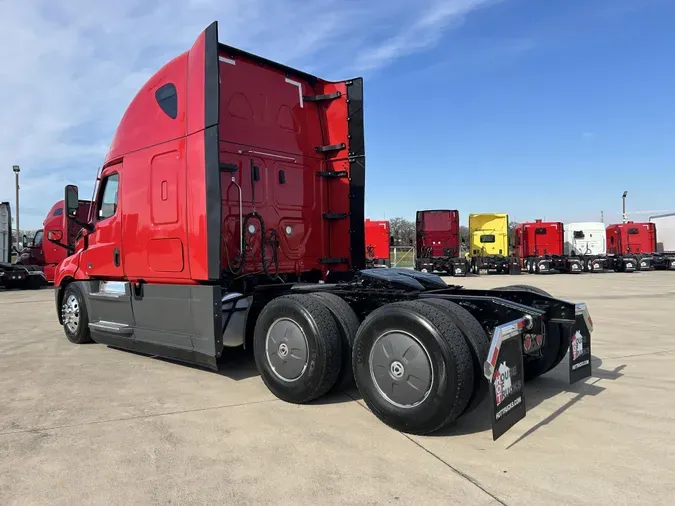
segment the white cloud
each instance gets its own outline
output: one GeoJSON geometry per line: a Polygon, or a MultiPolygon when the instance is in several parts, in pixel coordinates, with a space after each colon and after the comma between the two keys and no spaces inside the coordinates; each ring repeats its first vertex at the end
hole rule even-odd
{"type": "Polygon", "coordinates": [[[13,164],[21,164],[21,225],[38,228],[48,208],[61,197],[64,183],[78,183],[83,195],[90,195],[97,166],[102,162],[119,119],[132,96],[157,68],[190,46],[199,33],[213,20],[218,20],[221,41],[330,78],[349,77],[383,67],[399,57],[428,49],[438,42],[444,30],[490,0],[382,0],[366,2],[357,0],[190,0],[94,2],[80,0],[58,2],[35,0],[28,2],[0,1],[0,200],[14,201],[13,164]]]}
{"type": "Polygon", "coordinates": [[[356,68],[360,70],[371,70],[387,64],[399,57],[415,53],[434,46],[441,38],[444,30],[451,26],[455,26],[463,21],[466,15],[473,11],[490,3],[494,3],[495,0],[437,0],[424,7],[419,17],[412,17],[408,24],[399,32],[387,38],[375,46],[362,52],[357,59],[356,68]]]}

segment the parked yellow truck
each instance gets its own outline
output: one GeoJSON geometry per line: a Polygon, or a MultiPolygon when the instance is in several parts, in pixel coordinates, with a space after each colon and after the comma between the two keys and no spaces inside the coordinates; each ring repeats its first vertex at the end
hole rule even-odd
{"type": "Polygon", "coordinates": [[[505,273],[520,274],[520,269],[517,260],[509,255],[509,242],[508,237],[509,223],[507,214],[499,213],[487,213],[483,214],[469,214],[469,254],[471,261],[471,272],[475,274],[493,272],[498,274],[505,273]]]}

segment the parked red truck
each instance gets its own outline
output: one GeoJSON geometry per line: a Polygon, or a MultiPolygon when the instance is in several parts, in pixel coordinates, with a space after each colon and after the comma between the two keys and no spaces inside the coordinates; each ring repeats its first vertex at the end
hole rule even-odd
{"type": "MultiPolygon", "coordinates": [[[[353,380],[371,411],[385,423],[403,432],[426,433],[440,429],[480,404],[488,390],[493,408],[493,437],[497,437],[525,415],[522,383],[555,367],[573,345],[570,382],[589,376],[591,323],[586,306],[555,299],[535,288],[519,286],[492,290],[469,290],[445,284],[438,276],[402,269],[365,269],[364,212],[365,164],[362,79],[330,82],[218,42],[216,22],[200,35],[192,47],[156,72],[133,99],[119,124],[100,175],[91,222],[84,224],[73,254],[57,265],[55,283],[56,312],[68,339],[77,344],[92,341],[217,369],[221,357],[234,347],[251,348],[264,383],[279,398],[292,403],[307,403],[353,380]]],[[[78,214],[77,187],[69,185],[65,189],[67,217],[78,214]]]]}
{"type": "Polygon", "coordinates": [[[520,259],[521,267],[529,273],[538,273],[536,274],[563,272],[572,273],[582,273],[583,265],[580,259],[564,255],[564,226],[562,222],[545,222],[539,219],[533,222],[522,223],[517,225],[514,232],[514,243],[516,251],[516,256],[520,259]]]}
{"type": "Polygon", "coordinates": [[[371,267],[376,266],[382,266],[391,267],[390,258],[390,226],[388,221],[380,220],[375,220],[365,219],[365,226],[366,256],[366,264],[371,267]]]}
{"type": "MultiPolygon", "coordinates": [[[[38,230],[31,244],[22,251],[16,263],[20,265],[31,265],[40,267],[49,283],[54,282],[55,267],[68,256],[67,241],[62,238],[65,232],[64,214],[64,201],[60,200],[52,206],[43,222],[43,229],[38,230]],[[53,239],[45,241],[45,236],[50,236],[50,231],[53,239]]],[[[81,200],[78,207],[77,219],[83,222],[87,222],[91,201],[81,200]]],[[[71,234],[77,231],[71,226],[71,234]]],[[[69,242],[74,243],[75,236],[69,242]]]]}
{"type": "Polygon", "coordinates": [[[458,210],[421,210],[416,212],[416,270],[423,272],[438,272],[454,276],[465,276],[467,272],[467,261],[460,254],[459,214],[458,210]]]}
{"type": "Polygon", "coordinates": [[[675,254],[657,253],[657,233],[656,224],[649,222],[637,222],[629,221],[625,223],[607,225],[606,232],[608,254],[621,255],[632,255],[636,257],[639,270],[648,270],[652,269],[667,270],[675,269],[675,254]]]}

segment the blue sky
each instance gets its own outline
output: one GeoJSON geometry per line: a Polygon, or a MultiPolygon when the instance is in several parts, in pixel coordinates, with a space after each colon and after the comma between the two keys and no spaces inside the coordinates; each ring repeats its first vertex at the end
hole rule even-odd
{"type": "Polygon", "coordinates": [[[607,222],[620,220],[621,192],[629,190],[628,207],[636,221],[648,217],[638,211],[675,211],[675,69],[673,62],[675,3],[669,0],[381,0],[365,2],[358,0],[167,0],[163,2],[121,0],[113,4],[75,0],[61,3],[0,1],[0,200],[14,201],[12,164],[21,164],[21,228],[39,227],[49,206],[61,197],[64,183],[77,183],[86,196],[124,109],[142,83],[168,59],[188,48],[200,31],[215,19],[219,20],[221,41],[332,79],[364,76],[367,161],[366,212],[371,218],[412,217],[419,208],[457,208],[464,223],[471,212],[508,212],[516,222],[541,218],[564,221],[597,220],[602,209],[607,222]]]}

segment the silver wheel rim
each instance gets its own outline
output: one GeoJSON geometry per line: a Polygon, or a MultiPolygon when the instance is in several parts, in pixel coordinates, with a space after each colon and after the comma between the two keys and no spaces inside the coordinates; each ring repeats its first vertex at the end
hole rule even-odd
{"type": "Polygon", "coordinates": [[[375,340],[369,354],[369,366],[371,378],[380,395],[391,404],[398,407],[407,409],[416,407],[425,401],[430,394],[434,378],[429,353],[419,340],[411,334],[400,330],[385,332],[375,340]]]}
{"type": "Polygon", "coordinates": [[[291,383],[298,380],[304,373],[308,365],[308,343],[304,331],[296,322],[288,318],[279,318],[272,323],[267,331],[265,343],[267,361],[273,373],[282,381],[291,383]]]}
{"type": "Polygon", "coordinates": [[[62,308],[62,319],[65,326],[71,333],[75,333],[78,329],[80,318],[79,303],[76,296],[74,294],[70,294],[63,303],[62,308]]]}

